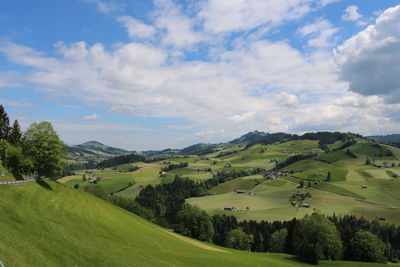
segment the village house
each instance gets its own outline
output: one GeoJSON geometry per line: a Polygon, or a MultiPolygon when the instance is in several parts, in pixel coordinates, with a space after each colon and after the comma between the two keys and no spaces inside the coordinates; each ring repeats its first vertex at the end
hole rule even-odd
{"type": "Polygon", "coordinates": [[[361,188],[363,189],[367,189],[369,187],[366,185],[362,185],[361,188]]]}
{"type": "Polygon", "coordinates": [[[161,172],[159,176],[160,178],[167,177],[167,173],[163,171],[164,172],[161,172]]]}
{"type": "Polygon", "coordinates": [[[238,194],[242,194],[255,195],[255,193],[251,191],[245,190],[241,190],[240,189],[236,190],[237,195],[238,194]]]}

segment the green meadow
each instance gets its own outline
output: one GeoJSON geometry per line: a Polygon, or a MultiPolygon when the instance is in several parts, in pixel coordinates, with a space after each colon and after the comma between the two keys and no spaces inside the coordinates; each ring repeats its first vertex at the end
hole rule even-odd
{"type": "MultiPolygon", "coordinates": [[[[0,221],[0,259],[5,266],[160,266],[229,266],[277,266],[281,267],[312,266],[298,261],[296,257],[282,254],[260,253],[254,253],[223,248],[184,237],[170,232],[148,222],[135,215],[79,190],[74,189],[56,182],[48,182],[40,185],[36,183],[29,183],[16,186],[0,186],[0,213],[2,217],[0,221]]],[[[352,262],[336,262],[322,261],[320,266],[381,266],[378,264],[372,264],[352,262]]]]}

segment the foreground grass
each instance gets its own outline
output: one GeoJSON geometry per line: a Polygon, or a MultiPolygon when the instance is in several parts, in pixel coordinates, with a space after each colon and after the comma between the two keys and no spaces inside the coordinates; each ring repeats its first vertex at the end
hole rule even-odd
{"type": "MultiPolygon", "coordinates": [[[[286,255],[263,253],[252,253],[227,249],[189,239],[169,232],[117,207],[111,205],[95,197],[80,191],[55,182],[49,182],[42,185],[34,183],[29,183],[16,186],[0,186],[0,260],[7,266],[161,266],[283,266],[312,266],[300,262],[294,257],[286,255]]],[[[380,266],[375,264],[347,262],[322,262],[320,266],[380,266]]]]}

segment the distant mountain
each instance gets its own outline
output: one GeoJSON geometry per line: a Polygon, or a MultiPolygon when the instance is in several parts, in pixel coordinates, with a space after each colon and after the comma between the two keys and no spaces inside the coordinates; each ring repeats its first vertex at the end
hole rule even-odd
{"type": "Polygon", "coordinates": [[[96,164],[105,160],[118,156],[130,154],[134,153],[134,151],[129,151],[122,149],[108,146],[96,141],[89,141],[79,145],[66,145],[66,149],[68,153],[66,158],[69,164],[69,167],[71,170],[76,169],[80,169],[95,168],[96,164]]]}
{"type": "Polygon", "coordinates": [[[389,135],[385,135],[371,136],[367,136],[366,138],[377,141],[382,142],[396,143],[400,143],[400,134],[393,134],[389,135]]]}
{"type": "Polygon", "coordinates": [[[293,135],[285,133],[266,133],[262,132],[255,130],[257,131],[250,132],[240,137],[229,142],[230,144],[237,145],[244,145],[249,146],[260,143],[265,144],[272,144],[274,143],[288,140],[294,137],[293,135]]]}
{"type": "Polygon", "coordinates": [[[121,155],[130,153],[131,152],[123,149],[108,146],[96,141],[89,141],[82,144],[75,146],[84,149],[89,149],[94,150],[101,151],[105,153],[112,154],[121,155]]]}
{"type": "Polygon", "coordinates": [[[186,155],[199,155],[206,154],[214,152],[215,148],[219,147],[218,146],[218,144],[208,144],[200,143],[198,144],[192,145],[181,150],[181,154],[186,155]]]}

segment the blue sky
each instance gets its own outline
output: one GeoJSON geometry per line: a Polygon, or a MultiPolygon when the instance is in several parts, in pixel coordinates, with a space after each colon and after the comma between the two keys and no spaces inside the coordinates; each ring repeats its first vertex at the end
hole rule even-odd
{"type": "Polygon", "coordinates": [[[11,118],[19,120],[24,128],[37,121],[51,121],[65,142],[73,145],[93,139],[114,146],[135,150],[181,147],[200,142],[223,142],[253,130],[299,133],[310,131],[332,130],[357,132],[365,135],[398,133],[400,124],[397,114],[400,110],[400,8],[398,1],[352,0],[229,0],[176,1],[168,0],[143,1],[91,0],[15,0],[0,2],[0,103],[4,105],[11,118]]]}

